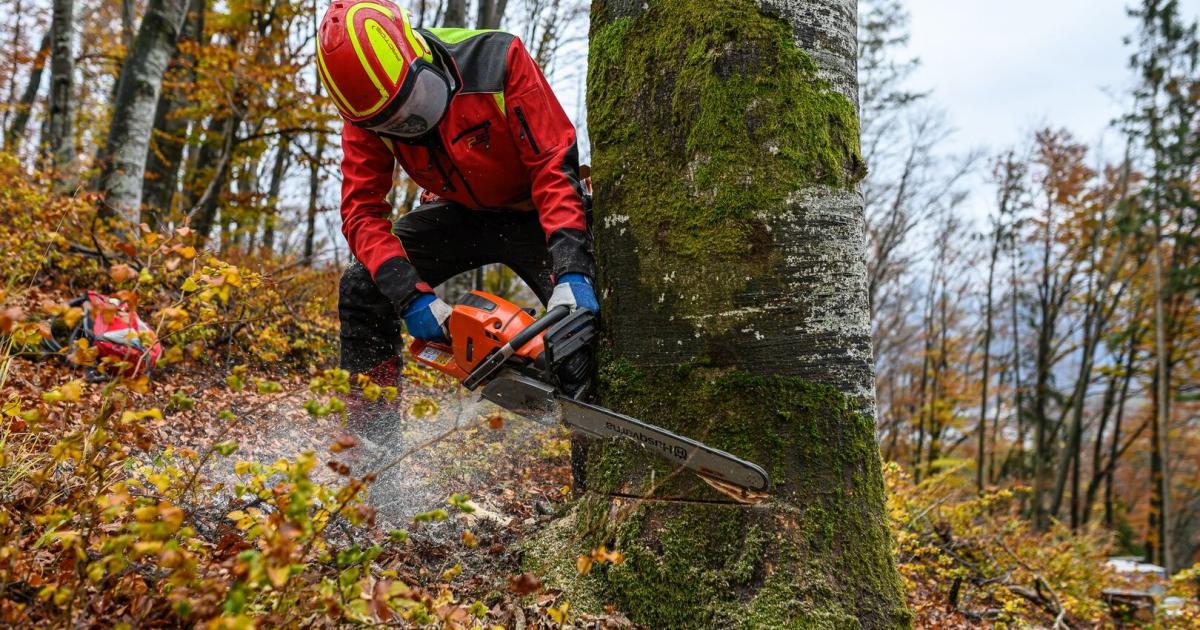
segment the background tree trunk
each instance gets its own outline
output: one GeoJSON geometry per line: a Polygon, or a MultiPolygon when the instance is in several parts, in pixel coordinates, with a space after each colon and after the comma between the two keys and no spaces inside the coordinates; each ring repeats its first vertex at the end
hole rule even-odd
{"type": "Polygon", "coordinates": [[[121,35],[122,43],[125,49],[126,55],[128,55],[134,40],[135,4],[134,0],[121,0],[122,4],[121,19],[122,30],[121,35]]]}
{"type": "MultiPolygon", "coordinates": [[[[155,113],[154,127],[151,138],[151,148],[146,158],[145,179],[143,186],[143,211],[141,220],[156,227],[160,219],[168,214],[177,188],[180,167],[189,121],[186,117],[176,115],[176,110],[186,104],[185,97],[181,90],[163,89],[155,113]]],[[[207,0],[190,0],[178,43],[202,41],[204,32],[204,22],[207,0]]],[[[189,83],[194,80],[195,74],[193,66],[195,61],[190,55],[181,51],[177,48],[174,62],[189,68],[183,81],[189,83]]]]}
{"type": "MultiPolygon", "coordinates": [[[[0,129],[4,130],[6,139],[9,126],[9,118],[16,108],[16,86],[21,64],[23,60],[23,55],[17,53],[25,46],[23,35],[23,21],[24,13],[22,0],[16,0],[11,9],[15,15],[11,29],[12,35],[10,46],[11,53],[8,60],[7,93],[5,98],[3,111],[0,115],[0,129]]],[[[36,66],[37,60],[40,54],[35,54],[33,66],[36,66]]],[[[9,148],[7,142],[4,148],[9,148]]]]}
{"type": "Polygon", "coordinates": [[[69,191],[74,185],[76,155],[72,119],[72,108],[74,61],[73,31],[74,21],[74,0],[53,0],[51,32],[51,62],[50,87],[47,108],[48,112],[45,139],[45,154],[59,173],[57,192],[69,191]]]}
{"type": "Polygon", "coordinates": [[[228,173],[233,152],[236,145],[236,135],[241,122],[239,117],[231,115],[220,117],[214,117],[209,124],[204,145],[200,148],[196,166],[188,183],[188,217],[199,244],[206,243],[216,219],[220,198],[226,187],[228,173]]]}
{"type": "Polygon", "coordinates": [[[31,69],[27,85],[16,107],[16,111],[11,124],[6,130],[4,146],[7,151],[13,152],[17,150],[16,144],[25,133],[34,103],[41,83],[41,79],[49,51],[51,35],[48,30],[43,37],[31,69]]]}
{"type": "Polygon", "coordinates": [[[442,26],[449,28],[463,28],[467,26],[466,19],[467,4],[466,0],[448,0],[446,6],[445,12],[442,19],[442,26]]]}
{"type": "Polygon", "coordinates": [[[150,0],[132,49],[127,56],[119,78],[113,116],[105,148],[101,158],[101,189],[105,195],[101,215],[118,213],[133,223],[139,220],[145,166],[164,72],[174,52],[181,25],[188,4],[187,0],[150,0]]]}
{"type": "Polygon", "coordinates": [[[479,0],[477,7],[476,29],[499,29],[506,8],[507,0],[479,0]]]}
{"type": "MultiPolygon", "coordinates": [[[[883,484],[873,422],[873,377],[866,283],[855,77],[855,1],[841,0],[754,3],[735,0],[661,0],[653,3],[593,2],[587,112],[593,139],[599,283],[607,335],[600,368],[602,400],[609,406],[698,438],[764,465],[774,482],[769,501],[751,508],[730,503],[692,475],[680,474],[623,444],[599,443],[587,459],[587,495],[529,553],[531,564],[570,561],[573,574],[573,551],[605,544],[623,551],[626,561],[586,579],[603,590],[589,605],[586,594],[572,599],[587,607],[610,601],[648,627],[897,627],[909,624],[885,520],[883,484]],[[715,502],[642,501],[647,494],[715,502]]],[[[564,577],[568,590],[582,586],[564,577]]]]}
{"type": "Polygon", "coordinates": [[[320,133],[313,133],[315,147],[313,156],[309,166],[309,190],[306,214],[303,261],[307,264],[312,264],[315,252],[316,230],[316,217],[320,210],[319,201],[319,196],[321,181],[321,164],[320,159],[324,152],[326,144],[325,134],[320,133]]]}
{"type": "MultiPolygon", "coordinates": [[[[977,427],[976,480],[977,489],[981,494],[990,478],[987,468],[987,413],[990,360],[993,331],[993,293],[997,261],[1002,244],[1003,234],[999,218],[994,220],[986,289],[984,336],[982,347],[982,364],[980,406],[980,415],[977,427]]],[[[1001,206],[1007,206],[1007,187],[1001,194],[1001,206]]]]}
{"type": "Polygon", "coordinates": [[[268,191],[268,202],[263,219],[263,233],[262,248],[264,253],[269,256],[274,253],[276,224],[279,220],[280,212],[280,194],[287,169],[290,155],[290,137],[286,135],[281,137],[272,167],[271,178],[268,191]]]}

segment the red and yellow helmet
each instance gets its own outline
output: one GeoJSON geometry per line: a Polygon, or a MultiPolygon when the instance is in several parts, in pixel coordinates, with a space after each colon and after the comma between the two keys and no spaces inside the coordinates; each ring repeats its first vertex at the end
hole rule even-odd
{"type": "MultiPolygon", "coordinates": [[[[320,24],[317,56],[320,78],[344,119],[360,126],[375,128],[397,123],[398,113],[408,101],[428,100],[431,82],[445,84],[446,80],[436,68],[433,51],[423,37],[411,27],[407,12],[388,0],[335,0],[327,11],[320,24]]],[[[433,92],[446,89],[435,85],[433,92]]]]}

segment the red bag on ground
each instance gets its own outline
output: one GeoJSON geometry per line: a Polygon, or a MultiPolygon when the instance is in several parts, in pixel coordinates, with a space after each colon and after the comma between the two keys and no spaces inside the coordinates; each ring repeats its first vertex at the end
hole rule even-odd
{"type": "Polygon", "coordinates": [[[146,373],[153,369],[162,353],[162,347],[152,329],[124,302],[89,290],[85,302],[83,324],[90,343],[98,349],[101,361],[106,357],[126,364],[121,373],[128,378],[146,373]]]}
{"type": "MultiPolygon", "coordinates": [[[[73,300],[69,305],[83,309],[83,316],[63,344],[58,339],[46,344],[49,350],[56,353],[73,346],[79,338],[86,339],[89,345],[97,350],[98,367],[107,367],[110,374],[114,368],[120,376],[133,377],[149,373],[155,366],[162,354],[162,347],[153,330],[124,301],[93,291],[89,291],[85,296],[73,300]]],[[[99,372],[92,371],[91,376],[100,377],[99,372]]]]}

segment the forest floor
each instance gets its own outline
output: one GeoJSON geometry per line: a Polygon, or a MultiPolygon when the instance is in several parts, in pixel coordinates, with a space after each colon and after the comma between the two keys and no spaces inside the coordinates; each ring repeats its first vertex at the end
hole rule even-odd
{"type": "MultiPolygon", "coordinates": [[[[202,543],[217,562],[228,561],[249,547],[231,513],[271,507],[251,494],[238,497],[237,488],[247,477],[240,462],[257,462],[268,468],[278,461],[293,461],[306,450],[317,455],[312,481],[333,487],[346,479],[335,470],[344,464],[352,477],[374,473],[366,497],[375,514],[366,525],[355,526],[336,521],[326,539],[339,547],[383,548],[374,565],[403,583],[432,592],[451,590],[456,601],[485,603],[488,621],[506,629],[547,628],[637,628],[617,609],[596,617],[571,610],[570,623],[557,623],[552,612],[570,604],[562,592],[546,587],[523,567],[522,541],[571,507],[570,439],[564,429],[512,415],[442,380],[426,385],[406,380],[396,401],[376,404],[366,420],[346,421],[338,414],[315,416],[304,409],[311,397],[308,374],[244,374],[247,381],[273,377],[283,391],[263,394],[253,387],[231,388],[226,381],[228,369],[192,366],[162,370],[136,401],[136,406],[166,409],[162,420],[147,419],[150,449],[136,451],[135,460],[158,465],[183,450],[206,451],[216,443],[237,444],[230,456],[209,456],[199,470],[199,491],[182,504],[202,543]],[[468,496],[472,511],[452,508],[451,495],[468,496]],[[172,409],[171,397],[188,399],[190,409],[172,409]],[[442,509],[445,518],[425,518],[442,509]],[[402,531],[403,544],[394,544],[396,533],[402,531]]],[[[901,567],[909,578],[908,602],[918,628],[984,627],[991,624],[965,616],[944,598],[943,576],[925,576],[924,559],[911,558],[901,567]]],[[[15,360],[6,388],[32,398],[83,374],[58,362],[15,360]]],[[[92,384],[83,396],[99,399],[101,385],[92,384]]]]}
{"type": "MultiPolygon", "coordinates": [[[[136,457],[149,465],[185,449],[201,451],[218,442],[238,444],[229,457],[212,456],[201,468],[197,496],[183,506],[192,516],[199,537],[215,556],[233,557],[247,546],[229,513],[266,507],[262,500],[237,496],[239,462],[257,462],[267,466],[311,450],[318,458],[311,480],[335,487],[342,479],[335,467],[345,463],[352,476],[375,475],[367,490],[367,502],[377,511],[369,524],[356,527],[337,522],[328,539],[340,545],[384,546],[375,564],[408,585],[435,591],[449,586],[458,601],[481,601],[489,607],[488,620],[505,628],[635,628],[619,611],[599,616],[570,614],[574,624],[560,625],[547,612],[566,603],[560,591],[542,587],[538,578],[522,568],[522,540],[565,510],[571,498],[570,443],[565,430],[513,415],[456,387],[440,383],[428,387],[406,381],[397,400],[377,403],[365,421],[346,421],[338,414],[315,416],[304,410],[310,394],[307,375],[292,375],[277,381],[284,391],[265,395],[249,388],[231,392],[222,370],[204,372],[171,370],[157,375],[140,404],[171,409],[164,391],[189,398],[191,409],[169,411],[163,420],[152,421],[152,447],[136,457]],[[450,508],[450,495],[469,496],[468,510],[450,508]],[[237,420],[220,420],[221,411],[231,411],[237,420]],[[404,544],[393,544],[397,532],[403,532],[404,544]],[[445,518],[425,518],[441,509],[445,518]],[[342,451],[334,444],[356,444],[342,451]]],[[[60,362],[33,362],[17,359],[10,372],[6,390],[44,392],[62,381],[64,368],[60,362]]]]}
{"type": "MultiPolygon", "coordinates": [[[[433,589],[450,571],[457,572],[455,592],[461,599],[485,601],[504,628],[638,628],[616,609],[603,616],[577,615],[574,625],[549,624],[546,611],[565,602],[559,590],[539,589],[531,596],[521,596],[537,579],[523,570],[521,541],[567,509],[572,499],[569,438],[566,430],[511,414],[462,389],[442,383],[426,387],[407,381],[396,401],[379,405],[364,419],[345,421],[338,415],[314,417],[303,408],[309,397],[306,378],[295,376],[281,382],[285,392],[267,396],[247,390],[231,393],[220,374],[215,372],[177,385],[198,403],[193,410],[176,414],[162,424],[158,444],[170,447],[198,448],[218,440],[237,441],[239,449],[232,457],[212,459],[202,470],[208,486],[222,489],[189,507],[214,526],[218,546],[227,512],[249,506],[235,497],[234,460],[271,463],[307,450],[320,454],[324,461],[346,463],[357,477],[374,471],[377,477],[369,486],[368,501],[378,511],[372,527],[341,530],[345,542],[366,547],[386,540],[390,531],[408,531],[408,544],[377,561],[407,583],[433,589]],[[447,497],[456,493],[468,496],[476,511],[442,521],[414,523],[413,518],[447,506],[447,497]],[[241,419],[226,431],[210,421],[222,409],[230,409],[241,419]],[[358,446],[333,454],[329,447],[344,436],[353,436],[358,446]],[[463,537],[467,531],[478,544],[464,549],[463,537]]],[[[906,594],[918,628],[982,627],[942,602],[936,589],[925,590],[917,581],[906,594]]],[[[314,473],[314,481],[336,485],[339,479],[331,467],[322,465],[314,473]]]]}

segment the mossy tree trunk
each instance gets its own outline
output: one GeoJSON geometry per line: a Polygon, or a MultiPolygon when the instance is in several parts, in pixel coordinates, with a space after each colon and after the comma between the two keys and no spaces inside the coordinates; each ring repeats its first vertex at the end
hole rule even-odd
{"type": "Polygon", "coordinates": [[[775,484],[767,501],[752,507],[733,505],[692,476],[673,472],[632,447],[608,442],[593,448],[587,465],[589,490],[566,523],[575,551],[605,544],[623,551],[627,561],[578,579],[557,574],[569,591],[589,591],[597,603],[611,603],[653,628],[889,628],[909,625],[885,518],[883,482],[873,423],[873,380],[864,252],[855,73],[856,0],[602,0],[593,3],[588,108],[594,148],[597,248],[606,339],[600,353],[601,398],[606,405],[705,441],[765,466],[775,484]],[[662,501],[639,500],[649,492],[662,501]]]}

